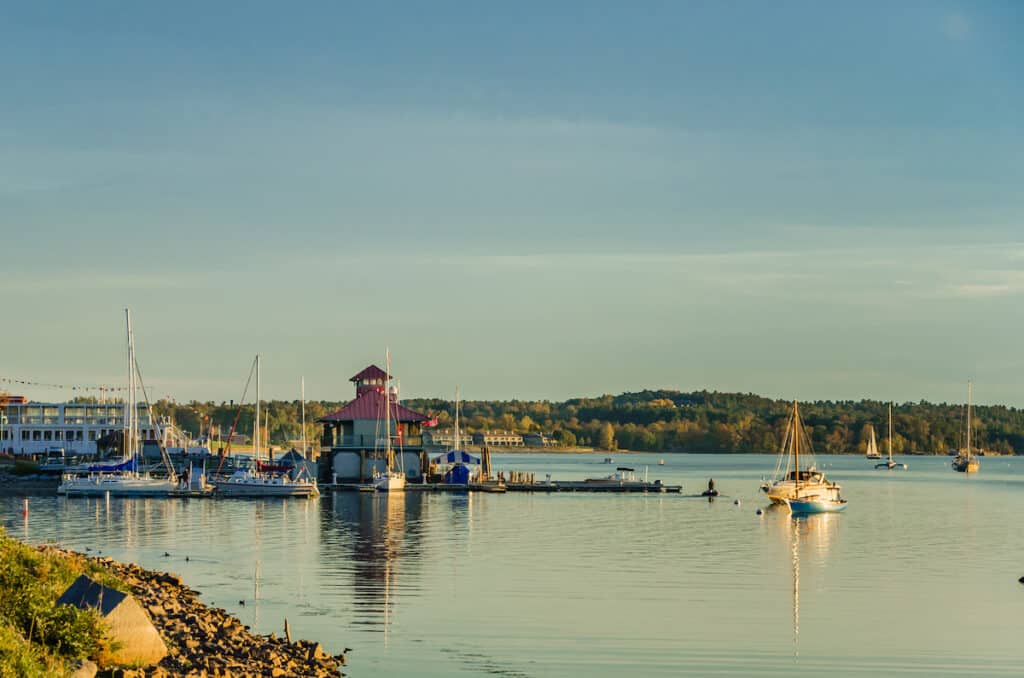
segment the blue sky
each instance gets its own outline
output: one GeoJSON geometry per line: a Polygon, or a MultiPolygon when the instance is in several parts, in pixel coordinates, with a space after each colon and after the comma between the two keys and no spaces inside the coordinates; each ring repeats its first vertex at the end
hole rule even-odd
{"type": "Polygon", "coordinates": [[[0,375],[62,384],[120,380],[123,307],[135,309],[140,362],[153,389],[180,398],[238,398],[252,353],[263,352],[267,393],[292,398],[302,374],[310,397],[340,399],[352,394],[347,378],[391,347],[405,396],[448,396],[459,383],[466,398],[561,398],[653,387],[750,391],[788,398],[963,399],[966,379],[976,379],[978,400],[1024,406],[1019,338],[1024,330],[1024,138],[1021,133],[1024,12],[1016,2],[819,3],[815,2],[494,3],[126,3],[5,3],[0,13],[0,257],[6,269],[0,375]]]}

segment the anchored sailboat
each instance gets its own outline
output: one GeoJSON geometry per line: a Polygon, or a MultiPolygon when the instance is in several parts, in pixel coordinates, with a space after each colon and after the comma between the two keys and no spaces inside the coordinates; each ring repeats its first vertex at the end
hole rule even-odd
{"type": "Polygon", "coordinates": [[[971,473],[979,472],[980,464],[978,457],[972,453],[971,438],[972,428],[971,411],[972,383],[968,381],[968,395],[966,419],[967,419],[966,432],[966,448],[962,450],[952,462],[953,469],[958,472],[971,473]]]}
{"type": "Polygon", "coordinates": [[[904,463],[898,463],[894,461],[892,456],[893,434],[892,404],[890,402],[888,410],[888,440],[887,444],[888,450],[888,458],[886,462],[880,463],[875,465],[875,469],[900,470],[905,470],[909,467],[904,463]]]}
{"type": "Polygon", "coordinates": [[[840,486],[836,483],[828,481],[824,473],[816,468],[810,441],[805,432],[799,414],[798,405],[794,400],[793,407],[775,471],[771,480],[761,486],[773,503],[787,504],[793,512],[817,512],[842,510],[847,503],[840,496],[840,486]],[[804,446],[803,454],[806,467],[801,469],[801,441],[804,446]]]}
{"type": "MultiPolygon", "coordinates": [[[[384,417],[384,424],[383,437],[385,448],[384,452],[385,456],[386,467],[384,471],[375,473],[373,480],[373,486],[380,491],[405,491],[406,478],[402,462],[396,460],[395,452],[392,445],[391,420],[392,397],[397,398],[397,393],[389,386],[391,378],[390,351],[386,351],[386,385],[383,401],[384,417]]],[[[375,440],[380,441],[381,436],[377,435],[375,440]]]]}

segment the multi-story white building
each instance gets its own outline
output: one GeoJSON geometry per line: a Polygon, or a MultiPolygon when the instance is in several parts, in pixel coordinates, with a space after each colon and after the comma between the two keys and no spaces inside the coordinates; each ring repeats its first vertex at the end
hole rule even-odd
{"type": "MultiPolygon", "coordinates": [[[[19,456],[37,456],[62,447],[68,455],[94,455],[97,451],[96,440],[124,428],[125,407],[124,403],[51,403],[27,402],[24,398],[14,397],[4,406],[0,406],[0,451],[19,456]]],[[[158,440],[166,445],[171,428],[169,420],[161,418],[154,422],[150,418],[148,408],[140,403],[138,418],[142,440],[158,440]]]]}

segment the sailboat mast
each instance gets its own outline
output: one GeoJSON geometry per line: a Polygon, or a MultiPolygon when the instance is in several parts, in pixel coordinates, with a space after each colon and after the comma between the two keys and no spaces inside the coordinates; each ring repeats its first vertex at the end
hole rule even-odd
{"type": "Polygon", "coordinates": [[[460,449],[460,422],[459,417],[460,409],[459,388],[457,385],[455,396],[455,422],[453,448],[451,449],[458,450],[460,449]]]}
{"type": "Polygon", "coordinates": [[[966,435],[967,459],[969,460],[971,456],[971,410],[972,388],[972,382],[969,380],[968,385],[967,421],[966,435]]]}
{"type": "Polygon", "coordinates": [[[301,443],[302,441],[302,453],[305,458],[307,455],[306,427],[305,410],[304,383],[304,377],[300,377],[301,420],[302,428],[301,443]]]}
{"type": "Polygon", "coordinates": [[[794,417],[793,415],[794,425],[793,437],[794,445],[795,475],[796,490],[799,491],[800,487],[799,445],[800,423],[799,418],[797,401],[794,401],[794,417]]]}
{"type": "Polygon", "coordinates": [[[255,406],[253,458],[258,460],[260,447],[260,359],[260,355],[256,354],[256,387],[255,406]]]}
{"type": "Polygon", "coordinates": [[[888,424],[889,428],[888,443],[888,458],[891,463],[892,459],[893,430],[892,411],[892,403],[890,403],[888,413],[888,424]]]}
{"type": "Polygon", "coordinates": [[[127,354],[128,381],[125,402],[124,453],[126,458],[134,458],[135,446],[135,394],[134,387],[135,379],[132,328],[130,309],[125,309],[126,320],[127,354]]]}
{"type": "Polygon", "coordinates": [[[391,434],[390,411],[391,407],[390,398],[390,383],[391,377],[390,370],[390,351],[386,348],[386,371],[384,401],[385,399],[385,417],[386,461],[388,474],[393,471],[393,463],[392,459],[393,455],[391,444],[391,434]]]}

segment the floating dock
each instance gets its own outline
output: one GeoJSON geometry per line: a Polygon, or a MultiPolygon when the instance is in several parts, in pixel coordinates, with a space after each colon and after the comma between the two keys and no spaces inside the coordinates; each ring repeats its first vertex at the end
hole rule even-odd
{"type": "MultiPolygon", "coordinates": [[[[614,493],[681,493],[682,485],[666,485],[659,481],[649,482],[638,481],[618,483],[599,483],[583,481],[553,481],[522,483],[507,483],[504,488],[508,492],[569,492],[614,493]]],[[[404,491],[465,492],[494,492],[493,487],[480,487],[455,484],[433,483],[406,483],[404,491]]],[[[364,484],[340,483],[337,484],[320,485],[320,489],[338,491],[366,491],[368,486],[364,484]]]]}

